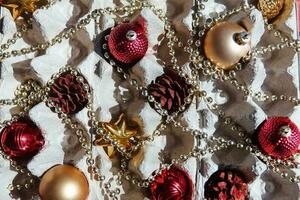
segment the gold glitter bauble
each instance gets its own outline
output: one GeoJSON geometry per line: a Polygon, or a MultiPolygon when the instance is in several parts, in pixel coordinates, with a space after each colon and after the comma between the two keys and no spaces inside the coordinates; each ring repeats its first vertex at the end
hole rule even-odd
{"type": "Polygon", "coordinates": [[[263,16],[269,21],[269,23],[279,24],[284,22],[287,20],[291,13],[293,8],[294,0],[259,0],[258,7],[261,11],[263,16]]]}

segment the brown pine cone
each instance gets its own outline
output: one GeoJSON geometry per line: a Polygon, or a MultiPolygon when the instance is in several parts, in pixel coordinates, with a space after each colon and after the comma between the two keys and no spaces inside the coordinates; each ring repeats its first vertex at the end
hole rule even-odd
{"type": "MultiPolygon", "coordinates": [[[[77,80],[75,76],[67,72],[68,73],[63,73],[60,77],[56,79],[53,85],[51,85],[51,89],[49,93],[49,99],[53,102],[55,107],[57,107],[61,108],[62,112],[66,114],[74,114],[78,112],[84,108],[88,102],[87,93],[84,89],[82,83],[81,83],[77,80]]],[[[85,80],[84,78],[84,82],[88,82],[85,80]]],[[[53,107],[52,110],[54,111],[53,107]]]]}
{"type": "MultiPolygon", "coordinates": [[[[178,111],[179,107],[183,106],[184,104],[184,100],[188,95],[188,90],[192,87],[188,84],[187,84],[185,80],[173,71],[167,71],[166,73],[156,78],[156,80],[151,83],[148,87],[148,94],[153,96],[155,100],[155,101],[160,103],[162,108],[168,111],[169,114],[178,111]]],[[[156,109],[154,103],[155,102],[150,102],[150,104],[152,108],[156,109]]]]}
{"type": "Polygon", "coordinates": [[[243,175],[240,171],[232,169],[221,169],[212,174],[205,184],[204,188],[205,190],[204,194],[206,199],[211,200],[248,200],[249,198],[248,185],[243,175]]]}

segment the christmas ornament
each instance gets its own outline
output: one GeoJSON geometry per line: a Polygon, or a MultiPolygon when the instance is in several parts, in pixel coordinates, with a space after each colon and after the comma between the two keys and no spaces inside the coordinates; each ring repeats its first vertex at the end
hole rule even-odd
{"type": "MultiPolygon", "coordinates": [[[[187,84],[185,80],[174,72],[172,71],[167,71],[166,73],[156,78],[156,80],[151,83],[148,87],[148,94],[153,96],[155,100],[155,101],[160,103],[162,108],[168,111],[169,114],[178,111],[180,107],[184,106],[185,98],[189,96],[188,90],[189,90],[191,86],[187,84]]],[[[155,109],[155,104],[154,102],[150,102],[151,107],[155,109]]]]}
{"type": "Polygon", "coordinates": [[[144,57],[148,48],[148,42],[146,30],[145,23],[144,19],[142,17],[138,17],[135,21],[132,22],[119,24],[119,25],[112,29],[111,33],[109,34],[108,45],[109,50],[113,57],[118,61],[125,64],[132,64],[144,57]]]}
{"type": "MultiPolygon", "coordinates": [[[[59,107],[63,113],[68,114],[74,114],[78,112],[83,109],[86,105],[88,101],[87,95],[87,91],[84,88],[83,83],[87,83],[87,81],[82,77],[82,82],[80,82],[76,76],[71,74],[67,72],[68,73],[64,73],[59,77],[55,80],[54,84],[51,85],[48,100],[52,101],[54,105],[54,107],[59,107]]],[[[54,108],[51,109],[54,111],[54,108]]]]}
{"type": "Polygon", "coordinates": [[[269,155],[275,158],[284,159],[289,157],[298,152],[298,150],[300,143],[300,133],[296,125],[287,117],[271,117],[263,122],[259,127],[257,131],[258,131],[258,142],[263,151],[269,155]]]}
{"type": "Polygon", "coordinates": [[[2,0],[1,2],[0,0],[0,5],[8,9],[11,13],[14,20],[20,17],[22,17],[26,19],[30,18],[35,11],[43,6],[45,6],[49,3],[48,2],[47,0],[2,0]]]}
{"type": "MultiPolygon", "coordinates": [[[[130,151],[130,152],[135,148],[138,143],[138,139],[139,137],[137,136],[138,132],[136,129],[128,128],[127,122],[124,114],[121,114],[116,122],[103,123],[103,128],[104,130],[112,140],[116,141],[120,147],[122,147],[128,151],[130,151]]],[[[114,145],[110,142],[104,139],[102,135],[97,135],[95,140],[94,141],[94,145],[105,147],[107,152],[108,156],[112,156],[114,152],[114,145]]]]}
{"type": "Polygon", "coordinates": [[[43,147],[45,142],[41,130],[29,119],[22,118],[17,121],[15,121],[5,127],[4,128],[1,133],[1,147],[5,153],[15,159],[27,159],[32,157],[38,153],[43,147]]]}
{"type": "Polygon", "coordinates": [[[88,196],[89,192],[89,184],[87,179],[81,171],[75,167],[68,165],[57,165],[47,171],[42,177],[39,187],[39,193],[42,200],[86,200],[88,196]]]}
{"type": "Polygon", "coordinates": [[[259,0],[258,5],[258,7],[261,11],[263,15],[270,23],[279,24],[284,22],[287,20],[291,13],[293,8],[294,0],[259,0]]]}
{"type": "Polygon", "coordinates": [[[163,170],[161,174],[156,176],[154,182],[151,183],[150,187],[152,200],[191,200],[192,198],[193,188],[193,184],[187,172],[176,166],[172,166],[169,170],[163,170]]]}
{"type": "Polygon", "coordinates": [[[210,177],[205,184],[204,189],[204,194],[206,199],[209,200],[245,200],[249,199],[248,188],[248,186],[242,173],[236,170],[228,169],[221,169],[216,172],[210,176],[210,177]]]}
{"type": "Polygon", "coordinates": [[[227,70],[232,69],[234,65],[238,63],[241,59],[247,55],[251,48],[250,43],[251,43],[250,38],[250,33],[245,29],[237,23],[227,22],[220,22],[213,26],[207,33],[204,40],[204,51],[207,58],[218,67],[227,70]]]}

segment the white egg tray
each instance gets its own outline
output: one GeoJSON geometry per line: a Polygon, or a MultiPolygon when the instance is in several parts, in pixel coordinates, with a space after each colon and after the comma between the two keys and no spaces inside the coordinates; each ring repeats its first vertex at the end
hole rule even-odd
{"type": "MultiPolygon", "coordinates": [[[[29,78],[39,80],[44,84],[62,67],[68,63],[77,66],[90,84],[94,91],[94,107],[99,110],[97,118],[102,121],[109,121],[124,111],[128,117],[138,117],[143,123],[145,133],[152,134],[161,121],[161,116],[146,102],[135,96],[136,92],[120,79],[113,69],[95,50],[98,33],[114,26],[114,19],[109,16],[103,16],[98,24],[92,21],[82,32],[75,37],[49,48],[44,54],[37,56],[33,54],[6,59],[1,64],[0,99],[14,99],[14,91],[21,82],[29,78]]],[[[182,167],[188,171],[194,183],[194,200],[204,199],[204,184],[210,175],[222,165],[235,166],[256,174],[249,186],[250,190],[250,198],[254,200],[299,200],[299,186],[281,178],[267,169],[264,163],[253,155],[236,149],[231,149],[214,154],[205,156],[201,159],[191,158],[182,167]]],[[[53,165],[65,163],[71,163],[78,167],[89,177],[86,168],[86,159],[75,135],[64,127],[56,115],[44,103],[40,103],[31,109],[29,114],[31,118],[43,131],[46,141],[45,147],[28,164],[28,168],[35,176],[40,176],[53,165]]],[[[299,97],[299,83],[298,56],[291,50],[284,50],[256,60],[255,64],[238,73],[240,79],[257,91],[267,91],[276,94],[285,94],[299,97]]],[[[225,110],[227,115],[231,116],[250,133],[268,116],[288,116],[299,126],[300,110],[286,103],[274,103],[259,105],[250,98],[245,101],[237,91],[228,84],[209,80],[200,82],[202,89],[207,91],[225,110]]],[[[74,1],[62,0],[47,9],[39,10],[34,13],[35,24],[31,36],[17,41],[10,49],[18,49],[38,41],[49,40],[92,10],[98,8],[113,7],[128,3],[124,0],[119,1],[109,0],[78,0],[74,1]]],[[[169,131],[167,135],[156,137],[153,143],[144,146],[144,153],[135,158],[130,164],[130,169],[141,177],[146,178],[154,171],[159,168],[162,154],[167,157],[174,157],[184,152],[188,152],[196,143],[190,135],[169,131]]],[[[157,50],[156,45],[160,43],[161,36],[164,32],[163,22],[148,9],[143,9],[140,14],[146,19],[149,42],[149,49],[145,57],[134,66],[130,72],[132,77],[137,77],[141,84],[146,85],[163,73],[163,66],[159,64],[157,56],[158,51],[160,59],[164,59],[164,52],[168,52],[164,45],[157,50]]],[[[190,127],[212,135],[237,137],[228,130],[221,128],[217,116],[210,112],[204,103],[195,99],[182,116],[182,121],[190,127]]],[[[153,4],[167,12],[181,38],[187,39],[191,25],[193,0],[148,0],[153,4]]],[[[8,162],[0,157],[0,200],[11,200],[7,187],[16,177],[17,173],[11,170],[8,162]]],[[[216,12],[221,12],[239,5],[242,0],[210,0],[205,5],[204,17],[214,17],[216,12]]],[[[252,46],[263,44],[267,42],[274,42],[270,36],[264,33],[261,13],[256,10],[251,13],[256,19],[252,35],[252,46]]],[[[8,10],[2,7],[1,12],[3,23],[0,39],[1,43],[12,37],[17,28],[8,10]]],[[[101,171],[108,177],[112,177],[115,167],[102,148],[94,146],[94,153],[101,164],[101,171]]],[[[144,192],[130,185],[123,186],[121,199],[146,199],[144,192]]],[[[297,38],[296,8],[284,26],[280,27],[284,34],[297,38]]],[[[89,200],[106,199],[103,190],[96,181],[90,181],[90,189],[89,200]]],[[[10,106],[0,107],[0,120],[10,119],[14,109],[10,106]]],[[[74,116],[88,129],[87,109],[84,109],[74,116]]],[[[24,200],[39,197],[21,194],[15,198],[24,200]]],[[[190,63],[181,63],[186,67],[190,63]]],[[[183,60],[188,60],[183,56],[183,60]]]]}

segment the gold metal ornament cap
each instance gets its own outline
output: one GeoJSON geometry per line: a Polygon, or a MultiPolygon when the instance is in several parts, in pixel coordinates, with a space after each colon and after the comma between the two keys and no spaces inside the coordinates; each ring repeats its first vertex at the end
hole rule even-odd
{"type": "Polygon", "coordinates": [[[89,192],[89,184],[87,179],[83,173],[77,168],[69,165],[57,165],[48,170],[42,177],[39,187],[39,193],[42,200],[86,200],[88,196],[89,192]]]}
{"type": "Polygon", "coordinates": [[[284,23],[289,17],[292,11],[295,1],[293,0],[259,0],[258,5],[258,7],[261,11],[263,16],[267,19],[269,23],[278,24],[284,23]]]}
{"type": "Polygon", "coordinates": [[[232,69],[234,65],[238,63],[241,59],[247,55],[251,48],[251,44],[250,33],[244,28],[237,23],[227,22],[220,22],[211,28],[207,33],[204,40],[204,52],[207,58],[218,67],[223,69],[228,70],[232,69]]]}

